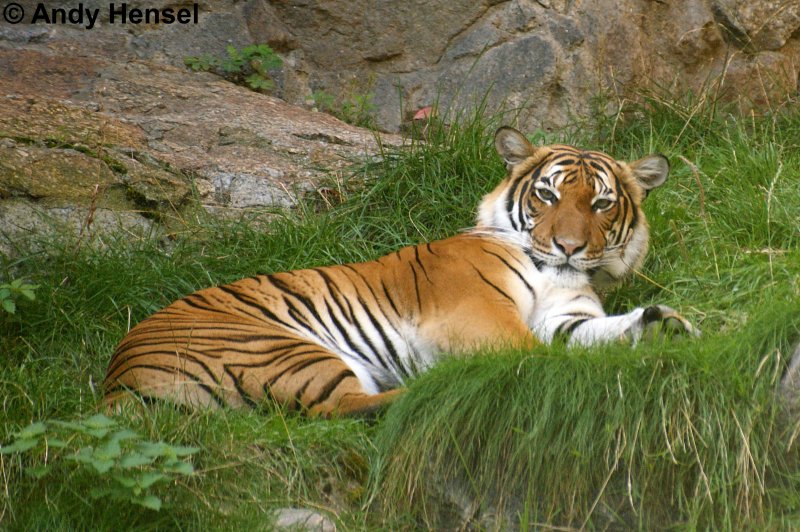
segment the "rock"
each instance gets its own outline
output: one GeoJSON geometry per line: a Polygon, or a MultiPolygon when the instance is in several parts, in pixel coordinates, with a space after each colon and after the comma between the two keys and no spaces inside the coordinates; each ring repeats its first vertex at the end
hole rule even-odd
{"type": "Polygon", "coordinates": [[[275,520],[273,524],[275,530],[288,530],[300,532],[336,532],[336,525],[328,518],[318,512],[312,510],[296,508],[286,508],[278,510],[275,514],[275,520]]]}
{"type": "Polygon", "coordinates": [[[21,196],[67,204],[90,204],[95,184],[105,190],[117,183],[114,174],[103,161],[72,149],[49,148],[21,145],[7,148],[0,148],[0,197],[8,197],[21,196]]]}
{"type": "MultiPolygon", "coordinates": [[[[397,132],[416,110],[438,102],[441,108],[468,106],[491,90],[490,105],[505,97],[508,107],[520,106],[519,125],[524,129],[555,128],[590,110],[592,98],[602,89],[613,89],[621,96],[656,83],[697,91],[716,76],[732,89],[729,98],[774,103],[797,90],[797,79],[782,69],[800,62],[800,0],[689,0],[682,2],[644,0],[548,1],[520,0],[501,2],[494,0],[397,4],[347,0],[311,3],[306,0],[245,0],[237,3],[213,2],[202,4],[198,25],[167,25],[129,26],[125,31],[108,23],[92,29],[89,36],[80,27],[21,25],[0,28],[0,41],[17,47],[72,51],[66,59],[61,53],[35,57],[23,49],[16,60],[0,60],[0,69],[38,73],[43,58],[48,71],[56,73],[51,93],[63,88],[63,78],[81,79],[91,74],[97,61],[120,63],[138,59],[182,68],[185,56],[208,53],[222,57],[228,44],[240,47],[253,43],[269,42],[284,58],[284,68],[275,73],[280,96],[292,104],[305,105],[314,91],[326,91],[342,102],[358,95],[372,94],[377,123],[385,130],[397,132]],[[750,82],[742,91],[735,79],[760,79],[759,85],[750,82]],[[722,76],[729,67],[735,70],[734,80],[722,76]]],[[[158,0],[147,7],[170,7],[168,0],[158,0]]],[[[90,7],[108,9],[102,2],[83,2],[90,7]]]]}
{"type": "Polygon", "coordinates": [[[42,249],[40,242],[67,237],[71,240],[69,244],[76,249],[81,245],[88,243],[102,248],[110,238],[119,238],[122,234],[127,240],[159,237],[162,232],[151,219],[145,218],[135,211],[118,210],[87,205],[83,206],[47,206],[20,199],[9,199],[0,201],[0,254],[8,257],[42,249]]]}
{"type": "Polygon", "coordinates": [[[760,79],[763,87],[750,83],[743,92],[735,81],[727,80],[731,98],[777,102],[797,91],[797,77],[791,78],[800,57],[797,47],[800,1],[692,0],[681,2],[638,0],[584,2],[516,0],[508,2],[428,2],[402,7],[358,1],[333,1],[311,7],[303,0],[268,3],[270,23],[249,29],[287,53],[302,52],[286,70],[294,85],[285,87],[287,100],[300,102],[315,89],[346,98],[348,92],[373,93],[378,125],[394,131],[418,109],[438,102],[441,108],[465,108],[487,94],[490,111],[506,98],[506,107],[521,111],[518,120],[523,129],[556,128],[590,111],[591,100],[601,89],[614,89],[623,96],[654,83],[697,91],[716,76],[722,81],[730,57],[736,58],[736,79],[760,79]],[[780,58],[759,54],[776,51],[780,58]]]}
{"type": "Polygon", "coordinates": [[[718,21],[727,31],[729,36],[741,47],[755,52],[780,50],[800,27],[800,3],[796,0],[791,1],[779,0],[763,0],[755,2],[748,0],[716,0],[713,4],[713,11],[718,21]]]}
{"type": "MultiPolygon", "coordinates": [[[[788,412],[795,414],[800,411],[800,343],[795,348],[791,356],[789,364],[781,380],[780,389],[780,398],[782,403],[788,412]]],[[[793,422],[797,422],[794,418],[793,422]]]]}
{"type": "MultiPolygon", "coordinates": [[[[147,61],[113,62],[93,51],[92,46],[80,48],[81,52],[68,57],[36,42],[26,49],[6,48],[0,40],[0,64],[12,75],[0,77],[0,220],[4,221],[0,237],[0,252],[17,248],[17,240],[59,226],[88,239],[93,232],[104,233],[122,228],[153,230],[152,220],[169,225],[183,209],[197,201],[216,216],[238,216],[243,210],[294,206],[296,194],[308,190],[332,171],[341,171],[356,161],[379,151],[374,133],[345,124],[330,116],[294,107],[276,98],[254,92],[211,75],[147,61]]],[[[403,143],[399,137],[385,134],[380,142],[389,146],[403,143]]],[[[60,38],[48,32],[48,45],[60,38]]]]}
{"type": "MultiPolygon", "coordinates": [[[[108,24],[108,2],[85,0],[83,6],[101,11],[101,21],[91,30],[72,24],[22,24],[0,26],[0,213],[5,201],[26,202],[33,209],[85,207],[146,214],[152,219],[166,220],[196,199],[210,212],[226,216],[270,206],[292,206],[297,194],[313,187],[328,171],[341,172],[352,160],[380,151],[371,133],[296,106],[312,107],[314,91],[325,91],[339,103],[370,96],[374,118],[381,130],[396,131],[411,121],[416,110],[432,106],[441,120],[484,100],[488,111],[513,110],[507,119],[525,130],[552,130],[593,112],[593,98],[604,91],[622,100],[656,84],[680,92],[714,86],[715,94],[750,108],[773,108],[797,92],[800,60],[800,0],[687,0],[683,2],[643,0],[465,0],[401,3],[331,0],[325,2],[258,0],[201,3],[198,24],[108,24]],[[236,86],[211,74],[190,72],[184,65],[185,56],[225,55],[225,47],[267,42],[285,61],[274,73],[279,99],[236,86]]],[[[173,7],[169,0],[155,0],[146,7],[173,7]]],[[[386,134],[384,145],[400,145],[402,139],[386,134]]],[[[22,0],[28,16],[38,3],[22,0]]],[[[75,7],[67,2],[53,2],[51,7],[75,7]]]]}

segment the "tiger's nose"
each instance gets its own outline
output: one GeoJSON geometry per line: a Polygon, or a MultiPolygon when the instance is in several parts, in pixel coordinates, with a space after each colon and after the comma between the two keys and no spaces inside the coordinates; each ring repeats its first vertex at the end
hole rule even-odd
{"type": "Polygon", "coordinates": [[[564,253],[568,257],[572,256],[586,247],[586,241],[581,242],[573,239],[555,237],[553,239],[553,243],[557,249],[564,253]]]}

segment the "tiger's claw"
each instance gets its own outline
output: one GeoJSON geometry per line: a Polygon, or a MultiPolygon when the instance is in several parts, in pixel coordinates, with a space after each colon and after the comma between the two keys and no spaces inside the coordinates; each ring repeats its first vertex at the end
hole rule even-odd
{"type": "Polygon", "coordinates": [[[696,328],[685,318],[672,308],[664,305],[654,305],[644,309],[641,319],[641,329],[638,331],[634,331],[633,340],[634,345],[641,340],[652,340],[658,338],[670,338],[683,335],[687,335],[693,337],[701,337],[700,331],[696,328]]]}

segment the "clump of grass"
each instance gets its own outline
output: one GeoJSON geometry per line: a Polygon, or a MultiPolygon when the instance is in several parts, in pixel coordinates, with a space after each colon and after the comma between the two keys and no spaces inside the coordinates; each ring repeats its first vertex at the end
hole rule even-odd
{"type": "Polygon", "coordinates": [[[468,527],[476,517],[492,515],[492,526],[517,528],[521,523],[600,528],[611,525],[649,529],[680,524],[694,528],[728,528],[769,519],[772,499],[793,484],[781,476],[797,458],[777,420],[775,390],[791,340],[800,336],[800,303],[784,301],[749,323],[739,334],[711,335],[702,342],[654,343],[630,350],[613,347],[576,352],[550,347],[531,353],[486,353],[467,360],[452,359],[419,378],[402,401],[389,411],[376,444],[382,461],[375,483],[379,486],[383,511],[413,511],[427,527],[437,528],[452,524],[468,527]],[[459,497],[473,505],[458,505],[459,497]]]}

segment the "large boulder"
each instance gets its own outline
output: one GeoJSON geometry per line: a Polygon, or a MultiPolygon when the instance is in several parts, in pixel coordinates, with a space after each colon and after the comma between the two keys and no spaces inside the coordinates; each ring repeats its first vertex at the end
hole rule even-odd
{"type": "MultiPolygon", "coordinates": [[[[296,197],[355,162],[379,151],[378,139],[369,131],[351,126],[330,116],[292,106],[279,99],[240,87],[211,74],[190,72],[186,68],[131,58],[119,62],[94,49],[92,40],[85,47],[72,42],[74,55],[63,54],[66,39],[52,34],[42,38],[35,26],[25,29],[35,35],[23,44],[0,41],[0,148],[0,253],[10,254],[24,237],[67,229],[84,237],[122,228],[135,235],[159,231],[181,217],[185,206],[198,204],[214,214],[237,216],[247,211],[294,204],[296,197]]],[[[384,134],[383,144],[401,144],[401,138],[384,134]]]]}

